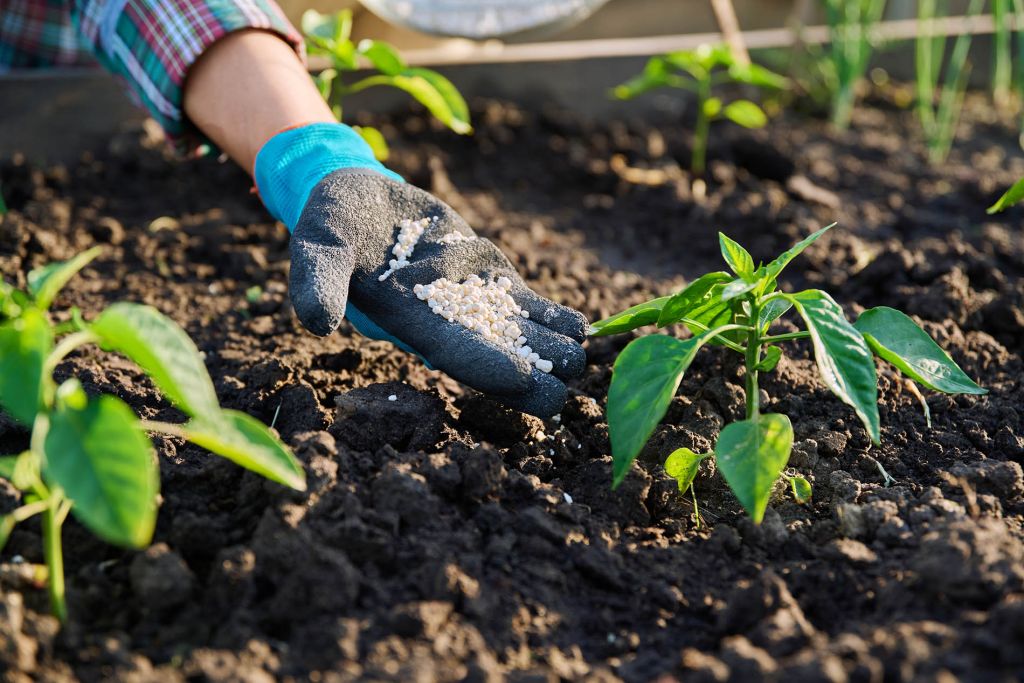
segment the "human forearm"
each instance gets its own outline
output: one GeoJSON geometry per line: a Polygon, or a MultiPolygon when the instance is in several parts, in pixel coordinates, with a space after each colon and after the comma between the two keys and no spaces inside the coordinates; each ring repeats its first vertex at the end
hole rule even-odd
{"type": "Polygon", "coordinates": [[[244,30],[230,34],[210,47],[189,70],[184,89],[184,110],[191,122],[248,172],[252,173],[256,154],[265,142],[280,130],[310,123],[335,121],[294,50],[276,35],[261,30],[244,30]]]}

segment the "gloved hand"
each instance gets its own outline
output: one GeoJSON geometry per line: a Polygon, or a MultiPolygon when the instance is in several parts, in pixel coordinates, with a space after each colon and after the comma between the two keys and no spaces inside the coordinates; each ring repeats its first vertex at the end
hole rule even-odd
{"type": "Polygon", "coordinates": [[[582,375],[586,357],[580,345],[587,333],[587,322],[580,313],[540,297],[525,285],[507,258],[487,239],[479,238],[459,215],[432,195],[406,183],[378,163],[359,135],[343,124],[314,124],[278,134],[261,149],[256,162],[256,183],[266,206],[292,230],[290,296],[298,318],[308,330],[322,337],[335,331],[345,316],[364,336],[388,340],[420,357],[433,367],[513,408],[542,417],[559,413],[566,399],[565,380],[582,375]],[[416,284],[427,285],[442,277],[457,283],[474,274],[490,282],[505,276],[513,283],[509,293],[530,316],[516,321],[533,350],[554,365],[550,374],[539,371],[516,353],[436,314],[412,292],[416,284]],[[419,239],[407,265],[380,279],[388,271],[401,221],[427,218],[432,221],[419,239]],[[441,240],[452,232],[474,239],[441,240]]]}

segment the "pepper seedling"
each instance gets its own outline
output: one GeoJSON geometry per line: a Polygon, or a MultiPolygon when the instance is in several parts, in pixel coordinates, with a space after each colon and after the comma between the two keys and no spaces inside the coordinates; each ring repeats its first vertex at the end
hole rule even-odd
{"type": "Polygon", "coordinates": [[[613,96],[622,100],[629,100],[649,91],[664,87],[680,88],[694,93],[697,98],[696,119],[691,157],[691,171],[698,176],[703,175],[706,169],[706,153],[711,121],[725,118],[751,130],[767,125],[767,116],[761,107],[750,100],[738,99],[726,104],[722,98],[713,94],[713,87],[727,83],[751,85],[764,89],[781,89],[787,87],[788,79],[756,64],[744,64],[737,61],[726,44],[714,45],[703,45],[693,50],[678,51],[650,58],[642,73],[613,89],[613,96]]]}
{"type": "MultiPolygon", "coordinates": [[[[880,432],[875,363],[872,352],[924,387],[949,394],[985,394],[937,344],[905,314],[887,306],[865,310],[852,325],[832,297],[822,290],[810,289],[793,294],[779,291],[777,280],[786,265],[833,226],[826,227],[809,236],[767,264],[756,267],[748,251],[720,232],[721,253],[733,274],[722,271],[705,274],[674,295],[653,299],[592,325],[594,336],[618,334],[651,324],[661,327],[682,322],[694,335],[686,340],[656,333],[633,340],[618,354],[606,404],[613,459],[613,487],[617,487],[665,414],[685,372],[703,344],[715,344],[744,356],[746,418],[723,427],[712,453],[700,454],[684,448],[671,453],[665,466],[684,492],[691,486],[701,460],[713,457],[729,486],[756,524],[762,521],[772,489],[787,464],[795,435],[787,415],[760,412],[759,374],[773,371],[782,357],[781,342],[810,339],[821,380],[841,400],[853,408],[873,443],[879,443],[880,432]],[[771,335],[770,326],[793,309],[806,325],[801,331],[771,335]]],[[[794,476],[789,482],[798,501],[810,499],[810,484],[794,476]]]]}
{"type": "Polygon", "coordinates": [[[18,290],[0,279],[0,408],[31,432],[29,449],[18,455],[0,456],[0,475],[22,492],[22,506],[0,517],[0,549],[17,523],[41,514],[48,589],[54,614],[64,621],[66,610],[61,528],[69,513],[99,538],[122,547],[142,548],[151,542],[157,515],[159,485],[157,457],[147,432],[160,433],[188,440],[269,479],[300,491],[306,489],[303,469],[285,445],[263,424],[246,414],[221,408],[199,351],[182,328],[150,306],[116,302],[87,323],[76,309],[68,322],[53,325],[47,312],[60,290],[80,270],[99,254],[98,247],[65,262],[51,264],[29,273],[27,291],[18,290]],[[90,343],[125,356],[137,364],[169,400],[192,419],[184,425],[140,420],[126,403],[113,395],[89,396],[74,376],[57,385],[52,375],[58,364],[72,352],[90,343]]]}
{"type": "MultiPolygon", "coordinates": [[[[301,24],[309,55],[326,57],[332,66],[319,72],[314,78],[316,85],[337,119],[342,120],[342,98],[376,86],[389,86],[405,91],[424,106],[434,117],[458,134],[471,134],[472,130],[467,104],[455,86],[445,77],[433,70],[408,65],[396,48],[384,41],[365,39],[355,43],[351,40],[352,12],[347,9],[328,16],[311,9],[303,14],[301,24]],[[362,67],[362,59],[378,72],[347,84],[339,78],[341,72],[354,71],[362,67]]],[[[376,128],[365,126],[353,126],[370,146],[379,161],[387,160],[389,148],[382,134],[376,128]]]]}

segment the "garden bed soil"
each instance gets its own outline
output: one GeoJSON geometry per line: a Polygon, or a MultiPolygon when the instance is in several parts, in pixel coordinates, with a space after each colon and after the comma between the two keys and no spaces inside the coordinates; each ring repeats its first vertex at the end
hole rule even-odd
{"type": "MultiPolygon", "coordinates": [[[[598,319],[719,267],[716,231],[722,229],[765,260],[823,224],[840,224],[785,271],[784,288],[825,287],[854,315],[865,307],[891,305],[912,314],[990,394],[982,397],[927,395],[934,424],[927,428],[916,396],[889,367],[879,364],[882,446],[871,447],[859,421],[819,382],[807,344],[798,343],[762,383],[764,409],[790,415],[797,437],[790,466],[815,486],[812,503],[800,506],[779,486],[762,526],[751,525],[719,475],[704,470],[695,482],[702,523],[658,463],[675,447],[708,451],[724,423],[739,418],[743,403],[737,359],[717,349],[699,353],[654,438],[621,488],[613,493],[604,403],[614,357],[631,335],[589,340],[589,363],[559,418],[543,421],[505,410],[382,343],[359,339],[348,326],[323,341],[303,332],[288,306],[288,232],[268,218],[241,171],[211,158],[174,162],[148,129],[130,131],[70,167],[36,168],[8,159],[0,174],[10,211],[0,227],[0,272],[22,284],[27,270],[100,243],[107,249],[58,299],[59,312],[78,305],[88,317],[119,299],[149,303],[184,325],[201,349],[223,403],[273,423],[308,471],[309,491],[295,494],[176,439],[157,437],[163,496],[154,545],[144,552],[123,551],[98,541],[72,521],[65,532],[70,620],[62,630],[47,612],[46,595],[22,581],[14,558],[42,562],[39,528],[27,522],[10,537],[0,574],[0,662],[6,680],[247,681],[284,680],[521,681],[750,681],[1014,680],[1024,671],[1024,359],[1024,243],[1020,209],[989,218],[983,209],[1024,170],[1013,127],[981,99],[971,99],[950,163],[927,167],[911,115],[881,94],[856,114],[851,132],[833,133],[823,121],[786,115],[757,133],[715,128],[706,200],[695,202],[678,167],[688,157],[680,121],[590,123],[561,111],[528,112],[498,101],[476,103],[476,136],[456,138],[414,111],[385,123],[397,171],[446,200],[505,251],[539,292],[598,319]]],[[[59,366],[58,376],[79,375],[89,392],[114,392],[150,420],[183,420],[130,362],[86,349],[59,366]]],[[[0,452],[18,452],[27,436],[7,420],[0,422],[0,452]]],[[[14,492],[3,488],[3,505],[14,506],[14,492]]]]}

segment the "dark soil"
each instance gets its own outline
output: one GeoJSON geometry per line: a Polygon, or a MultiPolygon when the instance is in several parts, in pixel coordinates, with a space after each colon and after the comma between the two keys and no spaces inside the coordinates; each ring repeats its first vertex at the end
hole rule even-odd
{"type": "MultiPolygon", "coordinates": [[[[480,232],[500,244],[539,291],[597,319],[719,267],[716,231],[720,228],[766,259],[822,224],[840,224],[785,273],[785,288],[828,288],[853,317],[862,307],[889,304],[911,313],[990,394],[983,397],[928,396],[934,425],[927,429],[916,397],[888,367],[879,366],[883,445],[872,448],[855,415],[822,387],[806,345],[797,344],[763,383],[765,409],[790,415],[798,438],[790,466],[814,484],[813,503],[801,507],[779,486],[763,526],[750,524],[720,477],[708,470],[696,482],[703,525],[658,463],[675,447],[709,450],[723,424],[741,414],[743,396],[735,358],[715,349],[701,352],[640,463],[617,492],[609,490],[611,463],[603,408],[612,362],[630,335],[589,341],[589,364],[559,419],[543,421],[504,410],[391,348],[343,331],[323,341],[302,331],[287,300],[288,234],[262,210],[242,172],[213,160],[172,161],[145,131],[130,132],[73,166],[42,169],[6,160],[0,178],[11,210],[0,226],[0,273],[21,283],[28,269],[99,243],[108,248],[68,289],[56,308],[82,307],[88,317],[118,299],[151,303],[186,327],[204,353],[222,402],[275,425],[306,467],[310,491],[297,495],[175,439],[158,439],[164,497],[154,547],[136,554],[105,545],[71,522],[65,531],[71,619],[62,630],[47,613],[45,592],[18,582],[16,559],[42,561],[38,526],[19,526],[4,552],[0,606],[0,659],[8,680],[246,681],[289,680],[516,681],[750,681],[1016,680],[1024,671],[1024,245],[1021,209],[988,218],[983,209],[1024,170],[1014,131],[981,100],[972,101],[952,160],[940,169],[924,165],[912,116],[879,98],[857,113],[852,132],[837,135],[821,121],[785,116],[758,134],[716,128],[706,200],[694,201],[676,169],[688,157],[678,121],[587,123],[563,112],[527,112],[493,101],[476,107],[477,136],[458,139],[411,112],[383,126],[395,147],[394,168],[455,206],[480,232]]],[[[58,375],[78,374],[89,391],[117,393],[148,419],[183,419],[130,363],[88,349],[61,365],[58,375]]],[[[26,435],[0,421],[0,453],[23,448],[26,435]]]]}

